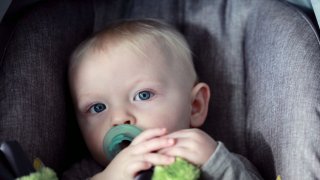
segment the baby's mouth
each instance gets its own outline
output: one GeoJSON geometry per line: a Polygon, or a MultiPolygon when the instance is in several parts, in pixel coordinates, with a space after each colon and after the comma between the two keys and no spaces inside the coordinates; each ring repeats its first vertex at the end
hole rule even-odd
{"type": "Polygon", "coordinates": [[[114,127],[109,130],[106,134],[103,140],[103,151],[108,160],[110,161],[123,149],[130,145],[134,138],[142,132],[142,130],[137,127],[133,125],[126,124],[122,124],[114,127]]]}

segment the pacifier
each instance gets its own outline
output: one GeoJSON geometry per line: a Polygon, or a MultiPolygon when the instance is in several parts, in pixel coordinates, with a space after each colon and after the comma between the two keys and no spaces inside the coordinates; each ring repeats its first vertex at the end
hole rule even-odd
{"type": "Polygon", "coordinates": [[[103,140],[103,151],[106,156],[108,161],[111,161],[120,151],[126,147],[132,142],[134,138],[142,132],[142,130],[137,127],[133,125],[125,124],[121,124],[123,125],[118,125],[111,128],[106,134],[103,140]]]}

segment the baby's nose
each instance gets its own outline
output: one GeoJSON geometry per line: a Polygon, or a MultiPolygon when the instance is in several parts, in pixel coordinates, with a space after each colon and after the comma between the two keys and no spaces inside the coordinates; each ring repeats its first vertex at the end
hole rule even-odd
{"type": "Polygon", "coordinates": [[[113,123],[113,126],[115,126],[123,124],[128,124],[132,125],[133,124],[131,120],[125,120],[121,123],[122,122],[118,123],[113,123]]]}
{"type": "Polygon", "coordinates": [[[123,124],[128,124],[132,125],[136,124],[136,121],[133,115],[127,112],[119,111],[113,113],[112,122],[112,126],[115,126],[123,124]]]}

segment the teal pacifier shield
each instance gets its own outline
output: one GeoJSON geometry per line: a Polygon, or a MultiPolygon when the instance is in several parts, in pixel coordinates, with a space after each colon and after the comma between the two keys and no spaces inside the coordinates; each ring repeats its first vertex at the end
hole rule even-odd
{"type": "Polygon", "coordinates": [[[127,124],[122,124],[124,125],[119,125],[111,128],[106,134],[103,141],[103,149],[104,153],[109,161],[113,159],[121,150],[132,142],[134,138],[142,132],[142,130],[135,126],[127,124]]]}

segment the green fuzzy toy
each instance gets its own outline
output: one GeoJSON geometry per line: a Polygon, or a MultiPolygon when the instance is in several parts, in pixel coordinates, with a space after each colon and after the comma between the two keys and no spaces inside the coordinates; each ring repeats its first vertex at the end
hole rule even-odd
{"type": "Polygon", "coordinates": [[[58,180],[58,177],[57,177],[55,172],[51,169],[47,167],[42,167],[42,168],[35,172],[30,174],[31,175],[24,176],[16,179],[19,180],[58,180]]]}
{"type": "Polygon", "coordinates": [[[181,158],[177,157],[174,163],[171,164],[166,166],[155,166],[152,178],[152,180],[198,180],[200,177],[200,169],[194,165],[181,158]]]}
{"type": "Polygon", "coordinates": [[[36,171],[28,175],[17,178],[16,180],[58,180],[58,178],[55,172],[50,168],[45,166],[42,161],[38,158],[36,158],[35,160],[34,158],[33,166],[36,171]]]}

